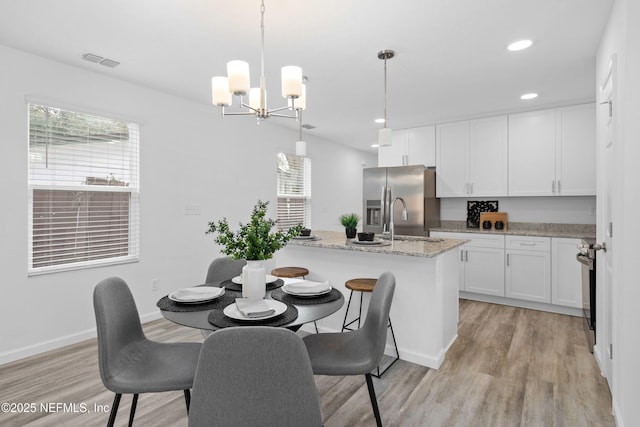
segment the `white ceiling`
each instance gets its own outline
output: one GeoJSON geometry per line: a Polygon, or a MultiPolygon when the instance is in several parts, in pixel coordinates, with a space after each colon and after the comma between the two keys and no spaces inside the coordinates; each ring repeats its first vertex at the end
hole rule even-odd
{"type": "MultiPolygon", "coordinates": [[[[595,53],[614,0],[266,0],[265,31],[265,70],[270,108],[281,107],[279,72],[282,65],[300,65],[308,79],[308,100],[303,122],[315,125],[314,134],[368,151],[376,139],[378,126],[373,119],[383,116],[383,62],[376,57],[380,49],[395,49],[396,57],[388,61],[388,106],[389,128],[398,129],[471,117],[534,109],[595,99],[595,53]],[[524,38],[534,39],[534,46],[523,52],[507,52],[507,43],[524,38]],[[521,101],[519,95],[536,91],[540,96],[532,101],[521,101]]],[[[0,43],[52,59],[171,93],[210,105],[210,77],[225,74],[227,60],[243,59],[251,63],[252,85],[257,87],[260,67],[260,1],[254,0],[3,0],[0,4],[0,43]],[[80,60],[85,51],[121,62],[119,67],[112,69],[80,60]]],[[[293,120],[269,118],[291,128],[293,141],[297,139],[297,126],[293,120]]],[[[211,107],[212,120],[221,120],[215,107],[211,107]]],[[[223,120],[252,120],[247,118],[230,117],[223,120]]]]}

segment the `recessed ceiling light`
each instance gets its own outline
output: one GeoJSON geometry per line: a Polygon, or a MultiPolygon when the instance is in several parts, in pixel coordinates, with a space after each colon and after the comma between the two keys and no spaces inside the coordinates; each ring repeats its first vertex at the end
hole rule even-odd
{"type": "Polygon", "coordinates": [[[509,45],[508,48],[509,51],[517,51],[525,49],[530,47],[533,43],[531,40],[521,40],[514,42],[509,45]]]}
{"type": "Polygon", "coordinates": [[[379,123],[380,124],[385,123],[385,119],[383,118],[377,118],[376,120],[375,118],[375,123],[379,123]]]}
{"type": "Polygon", "coordinates": [[[526,93],[528,94],[524,94],[519,98],[523,100],[528,100],[536,98],[539,95],[536,93],[526,93]]]}
{"type": "Polygon", "coordinates": [[[377,144],[371,144],[372,149],[373,148],[375,148],[379,147],[379,144],[375,143],[377,144]]]}

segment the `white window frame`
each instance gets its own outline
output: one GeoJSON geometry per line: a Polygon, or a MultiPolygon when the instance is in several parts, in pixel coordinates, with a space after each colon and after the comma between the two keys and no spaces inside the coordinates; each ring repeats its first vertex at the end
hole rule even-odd
{"type": "MultiPolygon", "coordinates": [[[[122,122],[127,124],[129,138],[127,142],[131,148],[126,150],[126,183],[118,181],[118,177],[114,174],[104,173],[105,169],[98,167],[90,166],[90,162],[72,163],[69,170],[78,165],[86,167],[87,175],[84,182],[80,182],[76,179],[68,181],[55,177],[56,173],[51,173],[51,179],[36,172],[32,172],[32,154],[31,143],[31,129],[29,124],[27,142],[29,156],[27,161],[28,185],[28,276],[34,275],[134,262],[139,261],[139,238],[140,232],[139,209],[139,170],[140,124],[133,121],[99,113],[88,112],[82,108],[65,106],[49,101],[26,99],[26,109],[27,119],[31,120],[30,105],[38,105],[56,110],[60,110],[104,120],[122,122]],[[34,267],[34,193],[38,190],[51,190],[74,191],[85,196],[97,192],[104,195],[112,193],[125,193],[129,194],[128,202],[126,248],[126,255],[109,256],[102,258],[78,261],[69,260],[65,262],[52,265],[34,267]],[[89,183],[89,176],[99,177],[95,180],[89,183]]],[[[91,148],[93,154],[100,151],[91,148]]],[[[87,224],[94,224],[88,220],[87,224]]],[[[122,164],[117,165],[122,169],[122,164]]],[[[90,253],[95,256],[95,251],[90,253]]]]}
{"type": "Polygon", "coordinates": [[[291,202],[303,203],[301,219],[304,227],[311,229],[311,159],[307,157],[297,156],[292,154],[282,153],[278,153],[277,192],[277,221],[279,230],[285,230],[298,224],[285,213],[290,211],[291,202]],[[285,188],[281,179],[282,173],[288,167],[294,168],[294,172],[298,179],[294,184],[295,189],[292,191],[285,188]],[[294,162],[289,160],[297,160],[294,162]]]}

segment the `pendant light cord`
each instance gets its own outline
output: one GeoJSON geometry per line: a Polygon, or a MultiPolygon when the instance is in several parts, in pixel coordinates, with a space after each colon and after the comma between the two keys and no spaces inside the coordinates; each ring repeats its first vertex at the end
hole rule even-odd
{"type": "Polygon", "coordinates": [[[264,40],[264,23],[265,7],[264,0],[262,0],[261,5],[261,65],[260,88],[260,107],[262,110],[266,109],[266,95],[265,90],[264,67],[264,49],[265,45],[264,40]]]}
{"type": "Polygon", "coordinates": [[[386,128],[387,126],[387,59],[385,55],[384,62],[384,126],[382,127],[386,128]]]}

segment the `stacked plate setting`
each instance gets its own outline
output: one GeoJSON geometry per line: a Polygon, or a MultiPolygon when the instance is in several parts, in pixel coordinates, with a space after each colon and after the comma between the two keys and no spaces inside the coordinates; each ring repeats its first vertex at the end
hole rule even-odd
{"type": "Polygon", "coordinates": [[[198,286],[196,287],[185,288],[177,290],[168,295],[169,299],[175,302],[182,303],[196,304],[211,301],[225,294],[225,288],[214,287],[210,286],[198,286]]]}

